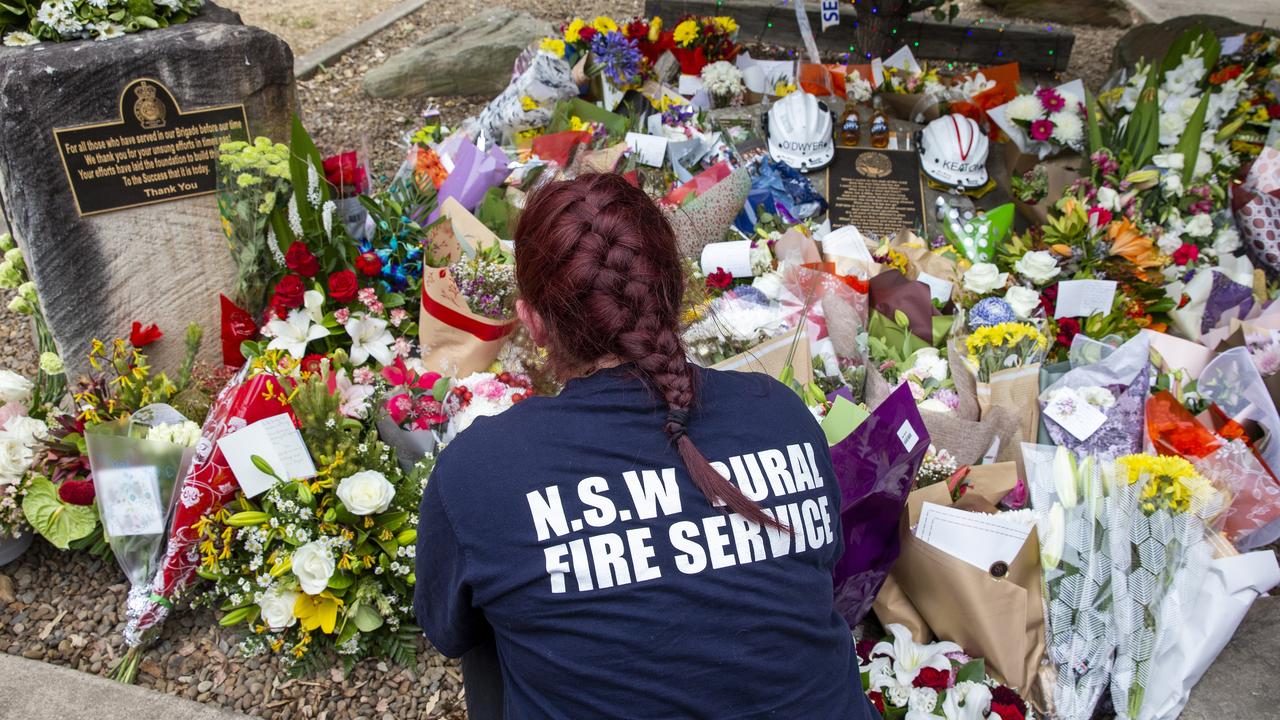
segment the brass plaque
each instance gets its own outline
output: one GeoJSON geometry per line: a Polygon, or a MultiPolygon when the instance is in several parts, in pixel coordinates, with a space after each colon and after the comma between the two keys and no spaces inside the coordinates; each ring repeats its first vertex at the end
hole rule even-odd
{"type": "Polygon", "coordinates": [[[924,190],[917,153],[908,151],[836,147],[834,159],[827,169],[827,189],[831,227],[836,228],[846,225],[855,225],[864,235],[877,240],[905,229],[920,229],[924,220],[924,190]]]}
{"type": "Polygon", "coordinates": [[[220,143],[249,138],[244,105],[228,105],[183,112],[168,88],[156,80],[144,78],[129,82],[120,94],[118,120],[54,130],[55,140],[80,216],[84,216],[211,193],[216,190],[216,165],[220,143]]]}

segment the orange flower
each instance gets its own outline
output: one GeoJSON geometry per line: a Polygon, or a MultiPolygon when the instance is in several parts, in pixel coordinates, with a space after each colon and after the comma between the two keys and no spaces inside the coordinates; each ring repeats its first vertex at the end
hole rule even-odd
{"type": "Polygon", "coordinates": [[[1107,230],[1107,234],[1112,243],[1111,254],[1117,256],[1122,257],[1140,268],[1158,268],[1165,264],[1155,247],[1151,239],[1143,235],[1134,223],[1129,218],[1123,218],[1111,223],[1107,230]]]}

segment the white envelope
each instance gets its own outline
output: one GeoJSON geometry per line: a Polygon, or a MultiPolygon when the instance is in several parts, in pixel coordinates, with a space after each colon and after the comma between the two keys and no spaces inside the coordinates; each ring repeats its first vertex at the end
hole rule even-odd
{"type": "Polygon", "coordinates": [[[918,539],[985,572],[998,562],[1011,563],[1022,548],[1032,527],[1003,519],[998,515],[967,511],[925,502],[913,533],[918,539]]]}

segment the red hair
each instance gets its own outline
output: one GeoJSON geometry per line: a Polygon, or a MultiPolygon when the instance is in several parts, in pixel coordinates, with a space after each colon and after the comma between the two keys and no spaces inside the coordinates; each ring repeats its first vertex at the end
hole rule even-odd
{"type": "Polygon", "coordinates": [[[549,184],[532,195],[520,217],[515,235],[516,277],[521,298],[537,312],[545,324],[551,360],[564,375],[592,368],[602,358],[614,357],[633,366],[669,407],[663,430],[671,438],[695,486],[714,504],[718,503],[758,524],[782,528],[781,524],[712,467],[687,434],[690,410],[697,402],[696,367],[689,363],[678,326],[684,283],[674,232],[658,206],[642,191],[617,174],[597,174],[549,184]]]}

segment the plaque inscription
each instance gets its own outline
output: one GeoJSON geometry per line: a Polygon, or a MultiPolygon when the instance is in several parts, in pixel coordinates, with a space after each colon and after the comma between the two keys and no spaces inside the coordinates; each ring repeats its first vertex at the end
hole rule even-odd
{"type": "Polygon", "coordinates": [[[220,143],[249,138],[244,105],[230,105],[183,112],[167,87],[155,80],[143,78],[129,82],[122,91],[119,100],[119,120],[54,130],[55,140],[80,216],[89,215],[210,193],[216,191],[216,165],[220,143]]]}
{"type": "Polygon", "coordinates": [[[868,237],[879,239],[905,229],[918,229],[923,221],[923,183],[919,170],[918,158],[914,152],[860,148],[837,147],[833,161],[827,170],[827,188],[831,226],[835,228],[852,224],[868,237]]]}

